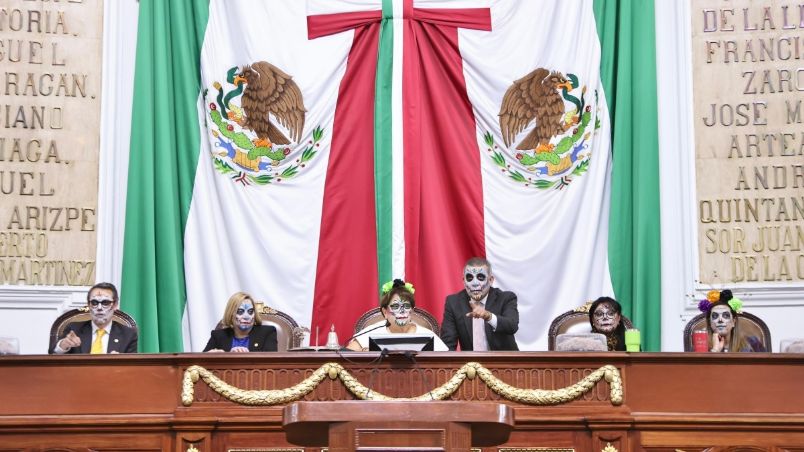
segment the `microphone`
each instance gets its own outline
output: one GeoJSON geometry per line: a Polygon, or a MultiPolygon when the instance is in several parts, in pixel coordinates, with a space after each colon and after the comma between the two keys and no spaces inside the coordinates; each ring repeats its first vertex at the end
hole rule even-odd
{"type": "Polygon", "coordinates": [[[373,328],[359,332],[346,340],[344,344],[341,348],[342,352],[343,350],[354,351],[347,348],[351,341],[358,337],[362,336],[373,331],[377,330],[381,328],[386,328],[390,326],[390,323],[386,318],[386,322],[373,328]]]}

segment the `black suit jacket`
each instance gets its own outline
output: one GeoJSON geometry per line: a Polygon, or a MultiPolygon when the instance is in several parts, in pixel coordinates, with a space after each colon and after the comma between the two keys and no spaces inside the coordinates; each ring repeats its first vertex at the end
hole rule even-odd
{"type": "MultiPolygon", "coordinates": [[[[255,325],[249,333],[249,352],[270,351],[277,351],[277,332],[275,326],[265,325],[255,325]]],[[[210,338],[204,350],[204,352],[214,349],[220,349],[227,352],[231,351],[234,334],[233,328],[228,327],[222,329],[212,330],[210,338]]]]}
{"type": "MultiPolygon", "coordinates": [[[[486,335],[490,350],[500,350],[517,351],[518,347],[515,340],[514,335],[518,329],[519,317],[517,305],[517,297],[513,292],[505,291],[492,287],[488,294],[484,308],[497,316],[497,327],[495,332],[486,321],[485,325],[486,335]]],[[[447,296],[445,304],[444,315],[441,330],[441,337],[450,350],[455,350],[459,341],[462,351],[473,351],[472,333],[473,329],[472,317],[465,316],[472,310],[469,303],[470,299],[466,291],[462,290],[458,293],[447,296]]]]}
{"type": "MultiPolygon", "coordinates": [[[[115,351],[121,353],[137,353],[138,337],[136,329],[128,327],[114,321],[109,334],[109,341],[107,349],[107,354],[115,351]]],[[[86,321],[82,322],[74,322],[70,324],[65,328],[64,333],[49,350],[50,355],[54,353],[55,345],[72,331],[81,339],[81,345],[70,349],[65,353],[72,354],[89,354],[91,349],[92,341],[92,328],[91,321],[86,321]]]]}

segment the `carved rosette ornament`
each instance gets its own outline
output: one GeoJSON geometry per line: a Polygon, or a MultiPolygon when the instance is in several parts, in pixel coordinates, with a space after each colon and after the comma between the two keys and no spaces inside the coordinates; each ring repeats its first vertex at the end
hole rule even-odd
{"type": "Polygon", "coordinates": [[[607,446],[602,449],[601,452],[618,452],[618,449],[613,446],[609,443],[607,443],[607,446]]]}
{"type": "Polygon", "coordinates": [[[505,383],[493,375],[491,371],[476,362],[469,362],[463,366],[444,384],[427,393],[411,398],[393,398],[372,390],[361,383],[338,363],[326,363],[301,382],[286,389],[268,390],[245,390],[234,387],[214,375],[211,371],[199,366],[192,366],[186,369],[184,373],[181,398],[184,405],[189,407],[194,401],[194,385],[200,378],[215,392],[230,401],[238,404],[266,406],[286,403],[299,400],[312,391],[327,377],[333,380],[338,379],[343,383],[347,390],[361,400],[395,400],[410,401],[445,400],[456,392],[465,379],[479,378],[495,393],[502,397],[515,402],[531,405],[556,405],[569,402],[590,391],[603,378],[610,386],[610,400],[613,405],[621,405],[623,400],[622,380],[618,369],[612,365],[605,365],[594,371],[575,384],[556,390],[528,389],[517,388],[505,383]]]}

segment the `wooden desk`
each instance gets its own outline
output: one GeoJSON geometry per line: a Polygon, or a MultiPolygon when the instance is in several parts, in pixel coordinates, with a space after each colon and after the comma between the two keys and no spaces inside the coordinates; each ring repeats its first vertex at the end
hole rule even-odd
{"type": "Polygon", "coordinates": [[[447,451],[464,451],[473,446],[496,446],[506,442],[514,423],[513,409],[502,403],[463,401],[338,401],[294,402],[284,408],[283,423],[288,440],[294,444],[317,447],[327,446],[331,452],[346,452],[354,450],[420,450],[424,448],[447,451]]]}
{"type": "MultiPolygon", "coordinates": [[[[399,360],[373,364],[376,353],[350,353],[347,360],[335,353],[296,353],[69,356],[3,356],[0,360],[0,449],[32,451],[45,448],[154,450],[187,451],[191,445],[201,452],[239,450],[320,450],[289,445],[282,426],[283,404],[276,406],[245,406],[231,402],[200,381],[195,384],[191,404],[186,406],[180,401],[184,371],[197,364],[239,389],[284,389],[304,380],[325,363],[338,363],[363,384],[391,397],[415,397],[443,384],[469,361],[477,361],[503,382],[518,388],[561,389],[606,365],[616,366],[623,380],[624,398],[621,405],[612,404],[607,383],[600,382],[576,400],[556,406],[532,406],[504,400],[479,379],[464,380],[448,400],[502,402],[515,408],[515,425],[507,444],[490,450],[514,450],[531,447],[600,451],[609,444],[617,450],[696,451],[724,446],[753,446],[771,450],[804,450],[804,359],[801,355],[644,353],[422,353],[412,362],[399,360]]],[[[336,401],[357,399],[338,379],[325,378],[302,401],[336,401]]]]}

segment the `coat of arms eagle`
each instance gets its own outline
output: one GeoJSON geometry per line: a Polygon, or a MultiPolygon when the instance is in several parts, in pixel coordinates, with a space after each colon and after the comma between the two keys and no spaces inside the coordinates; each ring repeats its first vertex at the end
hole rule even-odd
{"type": "Polygon", "coordinates": [[[563,119],[565,108],[560,90],[568,91],[573,89],[572,85],[562,73],[542,68],[538,68],[527,75],[513,82],[504,95],[499,115],[499,122],[503,140],[507,148],[515,140],[516,136],[535,120],[536,124],[532,131],[515,147],[519,150],[529,150],[534,149],[536,153],[549,152],[554,148],[549,139],[564,132],[573,124],[563,124],[563,119]]]}
{"type": "Polygon", "coordinates": [[[234,84],[238,86],[242,83],[246,85],[241,98],[241,104],[244,114],[241,125],[251,129],[257,134],[254,144],[258,147],[269,147],[273,144],[286,145],[291,143],[291,139],[296,142],[300,141],[304,126],[306,109],[304,108],[302,94],[298,86],[287,73],[267,62],[261,61],[253,64],[244,66],[242,70],[234,79],[234,84]],[[271,121],[271,115],[280,124],[288,130],[290,139],[278,128],[271,121]]]}

